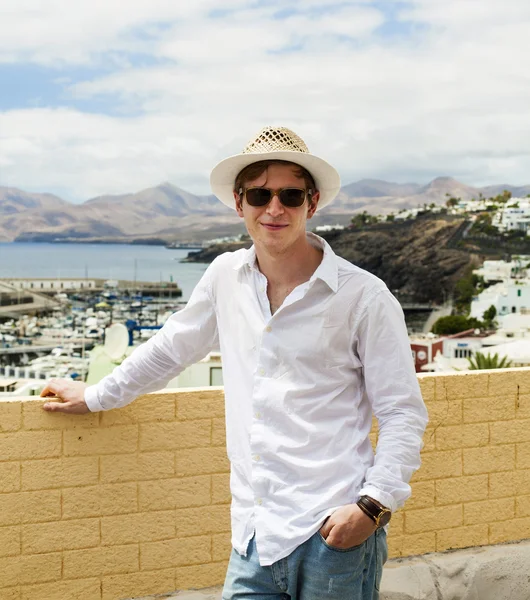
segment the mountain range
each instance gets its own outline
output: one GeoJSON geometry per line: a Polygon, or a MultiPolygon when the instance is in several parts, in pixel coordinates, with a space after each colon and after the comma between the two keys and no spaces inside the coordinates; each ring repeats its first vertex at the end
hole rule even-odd
{"type": "MultiPolygon", "coordinates": [[[[135,240],[148,242],[201,240],[244,232],[241,220],[232,211],[217,200],[213,195],[203,196],[194,195],[169,183],[164,184],[135,193],[99,196],[77,205],[51,194],[26,192],[15,188],[0,187],[0,242],[25,241],[105,241],[128,242],[135,240]]],[[[311,225],[348,223],[353,214],[364,211],[374,214],[385,214],[425,204],[445,204],[448,195],[465,199],[494,196],[507,189],[515,197],[523,197],[530,194],[530,185],[516,187],[506,184],[478,188],[465,185],[450,177],[438,177],[426,185],[411,183],[402,184],[370,179],[366,179],[343,186],[336,200],[330,205],[315,215],[311,225]]]]}

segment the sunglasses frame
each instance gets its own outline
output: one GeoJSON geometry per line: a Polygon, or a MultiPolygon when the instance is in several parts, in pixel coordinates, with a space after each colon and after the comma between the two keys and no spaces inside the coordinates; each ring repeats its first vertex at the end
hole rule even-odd
{"type": "Polygon", "coordinates": [[[289,186],[282,188],[274,189],[263,186],[254,186],[247,188],[240,188],[239,191],[240,198],[244,197],[249,205],[258,208],[262,208],[268,206],[272,200],[274,196],[277,196],[280,202],[284,207],[289,208],[298,208],[303,205],[307,195],[310,199],[312,195],[312,189],[298,188],[299,187],[289,186]],[[255,189],[265,189],[271,193],[269,201],[266,203],[261,205],[257,205],[251,204],[246,196],[247,192],[255,189]],[[290,190],[292,189],[304,192],[304,197],[300,205],[292,206],[284,203],[281,199],[281,192],[285,190],[290,190]]]}

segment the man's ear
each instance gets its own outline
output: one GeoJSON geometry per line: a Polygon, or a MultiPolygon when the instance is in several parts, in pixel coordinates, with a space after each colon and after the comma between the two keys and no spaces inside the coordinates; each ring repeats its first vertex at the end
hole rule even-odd
{"type": "Polygon", "coordinates": [[[317,191],[315,193],[311,195],[310,201],[308,202],[307,217],[310,220],[316,211],[318,203],[318,201],[320,197],[320,193],[317,191]]]}
{"type": "Polygon", "coordinates": [[[243,217],[242,198],[242,194],[240,194],[236,191],[234,191],[233,194],[235,202],[236,210],[237,214],[242,218],[243,217]]]}

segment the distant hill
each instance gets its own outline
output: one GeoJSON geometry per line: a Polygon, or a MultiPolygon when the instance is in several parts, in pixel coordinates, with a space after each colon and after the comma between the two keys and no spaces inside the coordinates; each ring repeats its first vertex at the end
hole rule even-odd
{"type": "MultiPolygon", "coordinates": [[[[158,186],[133,193],[100,196],[79,204],[73,204],[51,194],[26,192],[15,188],[0,187],[0,241],[115,241],[126,242],[157,238],[163,241],[208,239],[223,235],[233,235],[244,231],[241,219],[212,195],[204,196],[195,195],[167,182],[158,186]]],[[[508,188],[515,197],[530,194],[530,186],[518,186],[502,185],[477,188],[465,185],[449,177],[440,177],[423,186],[415,183],[402,184],[370,179],[365,179],[343,186],[335,202],[316,214],[312,221],[312,227],[322,224],[347,223],[353,214],[364,211],[374,214],[385,214],[425,204],[445,204],[448,195],[465,199],[478,198],[480,193],[487,197],[497,194],[508,188]]]]}

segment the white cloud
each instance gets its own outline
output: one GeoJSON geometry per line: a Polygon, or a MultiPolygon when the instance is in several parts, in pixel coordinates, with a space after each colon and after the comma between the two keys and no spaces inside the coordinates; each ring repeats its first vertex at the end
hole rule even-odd
{"type": "Polygon", "coordinates": [[[528,35],[530,28],[530,6],[526,0],[506,0],[501,4],[463,0],[413,0],[405,7],[395,4],[401,22],[387,24],[385,37],[378,30],[387,17],[372,2],[313,2],[298,0],[252,3],[245,0],[177,2],[132,0],[125,12],[118,0],[95,0],[87,11],[60,0],[45,5],[26,1],[6,14],[4,1],[0,10],[0,35],[9,40],[2,60],[87,63],[114,55],[127,62],[127,52],[147,52],[161,64],[140,69],[116,64],[110,75],[74,84],[68,89],[74,100],[104,97],[140,116],[122,117],[86,114],[69,107],[0,112],[0,183],[28,188],[63,190],[77,200],[101,193],[135,190],[167,180],[192,191],[207,193],[208,172],[217,160],[240,149],[251,135],[266,123],[286,124],[300,133],[311,149],[335,163],[346,183],[368,175],[409,181],[448,173],[474,185],[496,182],[529,183],[530,117],[527,108],[530,101],[528,35]],[[205,18],[211,9],[231,11],[214,19],[205,18]],[[277,9],[294,9],[283,18],[274,17],[277,9]],[[134,31],[150,29],[150,35],[132,35],[134,31]]]}

